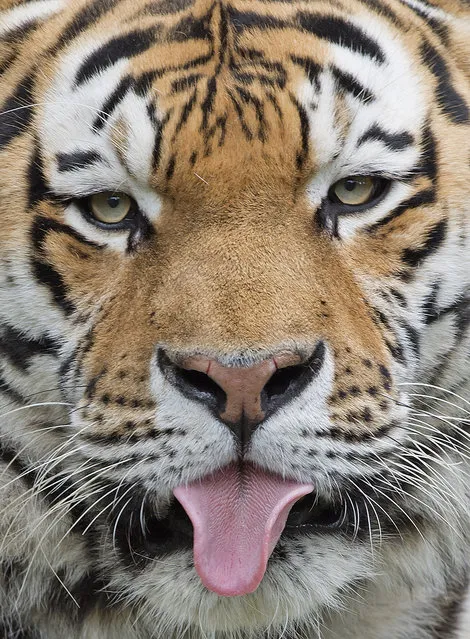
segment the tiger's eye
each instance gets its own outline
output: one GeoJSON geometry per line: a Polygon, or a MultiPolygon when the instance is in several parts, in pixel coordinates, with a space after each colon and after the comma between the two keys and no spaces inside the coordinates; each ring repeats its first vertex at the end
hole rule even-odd
{"type": "Polygon", "coordinates": [[[112,192],[108,191],[92,195],[89,199],[89,204],[90,212],[97,221],[106,224],[116,224],[122,222],[130,212],[132,205],[132,199],[126,194],[118,192],[112,192]]]}
{"type": "Polygon", "coordinates": [[[376,179],[369,176],[352,176],[340,180],[333,185],[332,190],[333,195],[340,203],[351,206],[356,206],[365,204],[373,199],[376,191],[376,179]]]}

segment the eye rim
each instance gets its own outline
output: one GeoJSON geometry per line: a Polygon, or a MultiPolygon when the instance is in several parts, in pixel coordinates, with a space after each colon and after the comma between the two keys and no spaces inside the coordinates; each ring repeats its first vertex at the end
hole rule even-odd
{"type": "Polygon", "coordinates": [[[108,231],[126,231],[134,229],[138,223],[139,208],[135,199],[130,195],[124,191],[110,190],[97,191],[81,198],[74,198],[73,202],[79,209],[86,221],[103,230],[108,231]],[[125,195],[130,201],[130,206],[129,210],[125,216],[121,221],[112,223],[104,222],[95,217],[92,207],[91,201],[93,197],[107,193],[125,195]]]}
{"type": "Polygon", "coordinates": [[[348,175],[334,182],[329,188],[327,198],[328,203],[338,215],[351,214],[369,210],[378,204],[389,192],[394,181],[385,177],[372,174],[355,174],[353,175],[348,175]],[[334,191],[335,186],[339,183],[348,179],[353,179],[356,178],[371,178],[375,183],[371,194],[367,201],[359,204],[348,204],[341,201],[334,191]]]}

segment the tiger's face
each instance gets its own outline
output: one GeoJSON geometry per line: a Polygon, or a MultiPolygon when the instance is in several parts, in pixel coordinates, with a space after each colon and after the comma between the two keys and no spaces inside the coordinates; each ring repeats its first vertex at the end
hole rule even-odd
{"type": "Polygon", "coordinates": [[[110,590],[147,613],[160,628],[202,627],[222,631],[247,630],[310,620],[324,608],[343,605],[353,584],[375,575],[373,539],[387,540],[377,551],[381,563],[404,536],[419,541],[416,522],[429,529],[436,525],[433,499],[412,498],[414,465],[407,453],[417,424],[410,420],[409,383],[432,378],[438,357],[455,343],[447,327],[433,333],[437,306],[470,281],[468,253],[468,178],[458,168],[469,157],[467,94],[457,68],[447,68],[430,33],[400,29],[408,10],[396,8],[395,18],[356,2],[321,4],[293,2],[274,8],[262,2],[173,2],[74,3],[53,19],[41,49],[48,52],[37,80],[15,99],[37,102],[30,137],[19,141],[19,168],[0,204],[4,221],[3,257],[15,256],[11,285],[2,292],[5,305],[60,343],[60,385],[71,410],[67,436],[72,452],[62,463],[78,481],[73,492],[86,503],[100,569],[110,590]],[[56,35],[90,6],[102,12],[98,26],[58,45],[56,35]],[[31,187],[25,191],[18,172],[28,172],[31,187]]]}

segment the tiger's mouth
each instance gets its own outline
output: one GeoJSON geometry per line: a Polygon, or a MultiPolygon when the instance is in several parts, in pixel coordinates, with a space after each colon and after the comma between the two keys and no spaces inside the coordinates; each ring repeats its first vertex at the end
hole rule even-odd
{"type": "MultiPolygon", "coordinates": [[[[349,526],[348,514],[344,505],[338,502],[331,502],[319,497],[316,492],[312,492],[302,498],[293,505],[288,516],[281,540],[298,536],[333,532],[343,530],[349,526]]],[[[163,519],[155,515],[145,519],[145,538],[144,543],[146,554],[153,557],[180,550],[193,548],[194,530],[191,520],[177,499],[173,499],[163,519]]]]}

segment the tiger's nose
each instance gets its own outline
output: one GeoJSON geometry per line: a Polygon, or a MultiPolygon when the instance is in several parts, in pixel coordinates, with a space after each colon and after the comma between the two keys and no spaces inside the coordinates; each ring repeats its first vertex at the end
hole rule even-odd
{"type": "Polygon", "coordinates": [[[232,430],[242,447],[247,445],[254,431],[259,424],[299,393],[308,383],[320,368],[324,358],[324,344],[319,342],[310,357],[304,357],[297,353],[285,351],[251,366],[226,366],[215,360],[200,355],[173,360],[161,349],[159,355],[159,365],[166,378],[171,382],[187,397],[203,403],[223,422],[232,430]]]}

